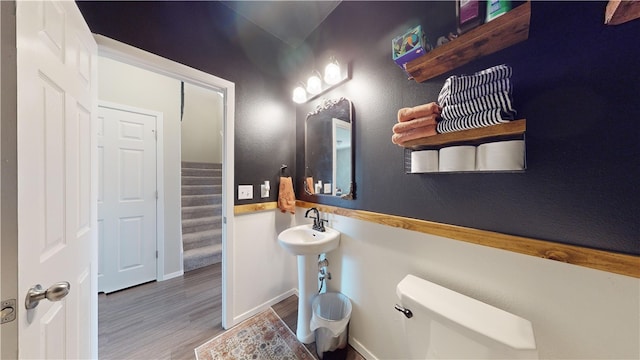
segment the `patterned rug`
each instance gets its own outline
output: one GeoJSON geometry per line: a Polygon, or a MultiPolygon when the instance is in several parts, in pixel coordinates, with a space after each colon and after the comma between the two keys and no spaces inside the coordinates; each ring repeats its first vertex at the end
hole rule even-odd
{"type": "Polygon", "coordinates": [[[195,349],[196,360],[212,360],[217,359],[234,360],[257,359],[292,360],[310,360],[315,358],[302,343],[298,341],[295,335],[270,307],[269,309],[246,320],[195,349]]]}

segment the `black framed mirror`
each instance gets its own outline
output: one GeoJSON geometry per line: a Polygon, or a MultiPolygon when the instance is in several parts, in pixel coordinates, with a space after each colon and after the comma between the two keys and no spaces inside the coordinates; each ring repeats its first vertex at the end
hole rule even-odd
{"type": "Polygon", "coordinates": [[[305,125],[305,192],[310,195],[327,196],[336,196],[346,200],[355,198],[353,138],[353,111],[351,101],[343,97],[336,99],[327,99],[318,105],[315,110],[307,114],[305,125]]]}

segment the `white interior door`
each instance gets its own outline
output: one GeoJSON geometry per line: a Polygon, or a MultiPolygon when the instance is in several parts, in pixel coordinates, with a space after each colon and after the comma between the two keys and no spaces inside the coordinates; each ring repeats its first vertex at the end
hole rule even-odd
{"type": "Polygon", "coordinates": [[[97,46],[79,10],[73,1],[17,1],[16,16],[17,50],[17,123],[18,191],[18,274],[19,305],[19,358],[55,359],[74,358],[89,358],[97,355],[97,288],[95,282],[96,206],[92,159],[95,155],[94,131],[96,98],[96,62],[97,46]],[[45,289],[60,281],[70,282],[70,293],[64,298],[55,302],[44,299],[32,310],[25,310],[24,299],[29,289],[39,283],[45,289]]]}
{"type": "Polygon", "coordinates": [[[98,259],[98,290],[108,293],[150,281],[156,280],[156,201],[157,197],[156,184],[156,124],[159,113],[117,105],[100,103],[98,110],[98,219],[98,236],[99,242],[98,259]]]}

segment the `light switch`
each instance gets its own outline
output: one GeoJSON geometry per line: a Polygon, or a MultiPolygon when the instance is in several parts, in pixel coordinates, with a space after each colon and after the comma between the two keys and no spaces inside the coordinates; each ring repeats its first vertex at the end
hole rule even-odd
{"type": "Polygon", "coordinates": [[[261,184],[261,196],[262,198],[266,198],[269,197],[270,191],[270,183],[269,181],[265,181],[264,184],[261,184]]]}
{"type": "Polygon", "coordinates": [[[254,199],[253,198],[253,185],[238,185],[238,200],[254,199]]]}

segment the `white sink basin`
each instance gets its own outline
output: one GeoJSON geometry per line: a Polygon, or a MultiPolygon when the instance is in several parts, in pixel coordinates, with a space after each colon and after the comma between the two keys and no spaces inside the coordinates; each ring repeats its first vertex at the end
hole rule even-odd
{"type": "Polygon", "coordinates": [[[278,239],[281,246],[290,252],[295,255],[318,255],[322,253],[328,252],[338,247],[341,234],[337,231],[325,226],[325,232],[320,232],[312,229],[312,224],[306,224],[286,229],[279,234],[278,239]]]}

